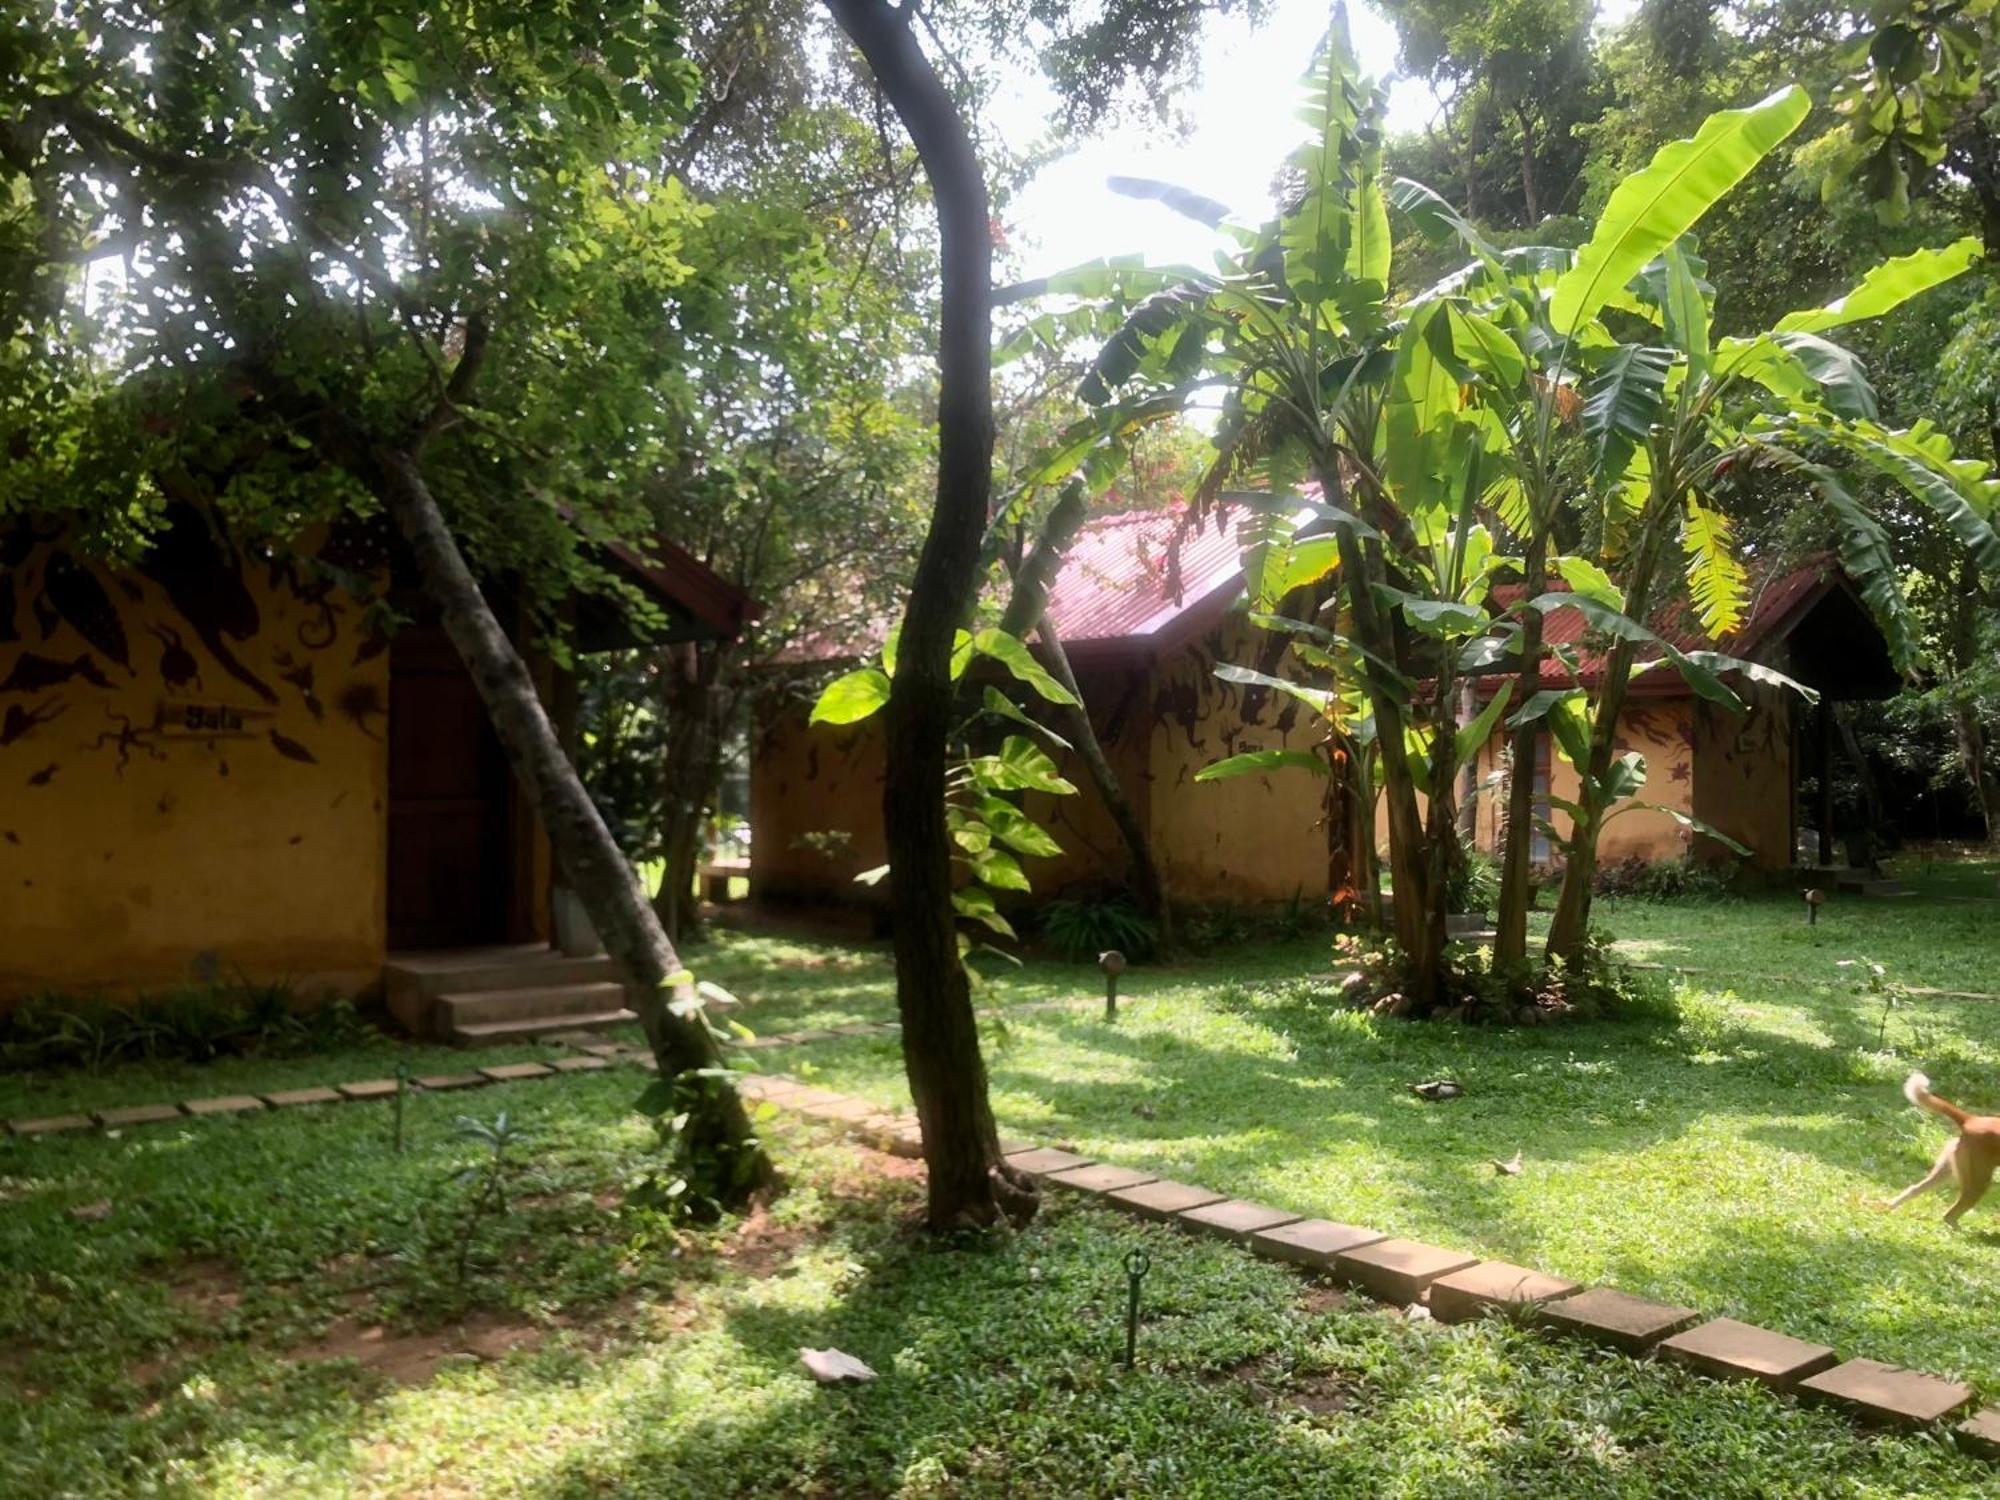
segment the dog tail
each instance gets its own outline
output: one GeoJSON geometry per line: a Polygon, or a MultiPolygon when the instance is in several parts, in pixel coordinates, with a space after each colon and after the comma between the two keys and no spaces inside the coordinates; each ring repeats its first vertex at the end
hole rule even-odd
{"type": "Polygon", "coordinates": [[[1930,1079],[1921,1072],[1912,1072],[1906,1080],[1902,1090],[1912,1106],[1935,1113],[1962,1127],[1969,1117],[1967,1112],[1929,1091],[1930,1079]]]}

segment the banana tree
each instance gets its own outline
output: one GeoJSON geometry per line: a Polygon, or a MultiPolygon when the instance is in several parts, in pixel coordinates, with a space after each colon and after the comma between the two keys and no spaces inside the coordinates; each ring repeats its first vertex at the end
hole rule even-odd
{"type": "Polygon", "coordinates": [[[1515,342],[1530,378],[1468,385],[1500,461],[1488,503],[1521,552],[1527,595],[1485,650],[1519,652],[1518,709],[1508,721],[1513,744],[1497,963],[1506,966],[1524,957],[1532,797],[1529,750],[1544,728],[1580,777],[1566,832],[1543,823],[1566,853],[1564,880],[1547,954],[1571,962],[1584,941],[1599,833],[1610,817],[1643,805],[1644,759],[1617,751],[1617,723],[1631,678],[1639,671],[1674,668],[1701,697],[1741,711],[1724,673],[1797,688],[1772,672],[1710,652],[1676,650],[1645,625],[1670,586],[1669,546],[1677,542],[1694,611],[1711,636],[1725,636],[1743,621],[1747,581],[1714,490],[1717,478],[1755,451],[1810,471],[1850,538],[1843,555],[1895,641],[1906,640],[1885,541],[1841,475],[1794,452],[1796,445],[1841,449],[1918,492],[1976,552],[1991,538],[1976,477],[1929,433],[1891,434],[1874,423],[1874,401],[1857,358],[1822,335],[1835,326],[1881,315],[1966,269],[1979,250],[1972,240],[1886,262],[1828,307],[1790,315],[1764,336],[1711,342],[1709,287],[1684,236],[1806,116],[1804,93],[1792,88],[1746,109],[1719,112],[1620,185],[1582,249],[1498,252],[1420,185],[1396,183],[1391,199],[1431,238],[1463,242],[1475,259],[1430,295],[1464,299],[1515,342]],[[1543,687],[1542,619],[1561,609],[1577,610],[1606,649],[1602,683],[1593,695],[1571,686],[1543,687]],[[1579,539],[1584,551],[1565,557],[1552,551],[1559,533],[1579,539]]]}
{"type": "Polygon", "coordinates": [[[1593,480],[1584,495],[1586,528],[1598,538],[1604,584],[1530,598],[1532,612],[1577,609],[1608,642],[1600,685],[1587,701],[1589,733],[1562,884],[1545,952],[1552,959],[1574,961],[1586,937],[1598,841],[1606,816],[1643,786],[1643,768],[1617,752],[1617,722],[1634,674],[1675,668],[1698,696],[1738,712],[1743,706],[1723,674],[1812,694],[1776,673],[1708,651],[1678,651],[1645,625],[1673,584],[1670,552],[1678,549],[1687,597],[1705,633],[1719,641],[1745,622],[1749,588],[1716,487],[1737,464],[1762,456],[1809,470],[1849,538],[1843,554],[1905,666],[1909,662],[1899,594],[1880,528],[1854,499],[1857,489],[1840,471],[1859,463],[1909,490],[1983,555],[1993,548],[1992,501],[1979,466],[1953,460],[1932,434],[1891,432],[1877,423],[1874,398],[1858,358],[1823,335],[1827,329],[1881,315],[1967,269],[1979,252],[1973,240],[1888,261],[1828,307],[1792,314],[1763,335],[1712,341],[1710,294],[1682,238],[1702,213],[1805,117],[1805,98],[1794,89],[1750,108],[1713,115],[1692,140],[1673,143],[1615,193],[1592,238],[1555,281],[1547,305],[1554,382],[1582,385],[1579,425],[1593,480]],[[1642,340],[1611,341],[1604,334],[1606,310],[1643,329],[1642,340]],[[1830,462],[1800,462],[1801,451],[1830,462]]]}

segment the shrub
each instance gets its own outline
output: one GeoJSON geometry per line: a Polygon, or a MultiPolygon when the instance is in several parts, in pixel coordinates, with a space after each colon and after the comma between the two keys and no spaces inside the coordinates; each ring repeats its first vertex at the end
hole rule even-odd
{"type": "Polygon", "coordinates": [[[1653,862],[1634,856],[1599,868],[1592,886],[1597,895],[1624,896],[1660,901],[1708,901],[1721,899],[1731,894],[1732,872],[1728,867],[1697,861],[1688,857],[1653,862]]]}
{"type": "Polygon", "coordinates": [[[1467,849],[1458,868],[1453,873],[1447,892],[1448,910],[1455,913],[1486,912],[1497,902],[1501,883],[1499,866],[1492,857],[1477,849],[1467,849]]]}
{"type": "Polygon", "coordinates": [[[1159,938],[1156,927],[1124,896],[1056,898],[1043,904],[1037,917],[1042,936],[1059,954],[1073,961],[1094,961],[1100,953],[1114,948],[1136,963],[1151,956],[1159,938]]]}
{"type": "Polygon", "coordinates": [[[374,1032],[346,999],[303,1007],[288,984],[208,980],[155,995],[142,995],[128,1004],[56,993],[26,999],[0,1018],[0,1061],[13,1068],[99,1068],[120,1061],[175,1059],[201,1062],[227,1055],[295,1055],[353,1045],[374,1032]]]}

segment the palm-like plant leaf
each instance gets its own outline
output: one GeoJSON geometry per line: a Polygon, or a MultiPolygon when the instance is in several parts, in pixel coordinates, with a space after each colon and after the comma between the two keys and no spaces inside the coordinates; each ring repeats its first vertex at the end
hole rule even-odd
{"type": "Polygon", "coordinates": [[[1228,205],[1174,184],[1154,179],[1115,175],[1106,178],[1106,187],[1122,196],[1159,202],[1188,218],[1211,228],[1219,228],[1231,213],[1228,205]]]}
{"type": "Polygon", "coordinates": [[[1844,476],[1822,466],[1808,465],[1803,469],[1811,478],[1838,525],[1838,549],[1842,569],[1854,580],[1866,605],[1882,629],[1894,664],[1900,671],[1909,671],[1916,661],[1918,632],[1899,583],[1898,566],[1886,532],[1862,506],[1844,476]]]}
{"type": "Polygon", "coordinates": [[[1673,350],[1637,345],[1621,345],[1594,375],[1588,387],[1582,414],[1582,427],[1592,449],[1594,470],[1601,482],[1615,485],[1623,476],[1634,450],[1644,445],[1654,424],[1659,420],[1664,407],[1666,380],[1674,359],[1673,350]]]}
{"type": "Polygon", "coordinates": [[[2000,574],[2000,537],[1992,523],[2000,500],[2000,483],[1980,461],[1954,457],[1949,439],[1926,420],[1905,431],[1888,430],[1873,422],[1825,423],[1821,430],[1837,445],[1898,484],[1932,511],[1989,575],[2000,574]]]}
{"type": "Polygon", "coordinates": [[[1818,333],[1846,323],[1881,316],[1915,296],[1959,276],[1983,255],[1982,241],[1976,236],[1967,236],[1946,247],[1922,249],[1885,261],[1870,270],[1850,292],[1821,308],[1792,312],[1775,324],[1774,333],[1818,333]]]}
{"type": "Polygon", "coordinates": [[[1611,196],[1591,238],[1555,285],[1550,306],[1550,322],[1558,337],[1572,337],[1649,262],[1694,225],[1705,212],[1804,120],[1811,106],[1804,90],[1796,85],[1747,108],[1716,112],[1705,121],[1694,137],[1666,144],[1643,170],[1626,178],[1611,196]]]}
{"type": "Polygon", "coordinates": [[[1687,582],[1697,614],[1710,637],[1719,639],[1738,628],[1745,619],[1748,591],[1747,576],[1733,549],[1728,520],[1718,511],[1706,508],[1694,494],[1687,496],[1683,517],[1682,544],[1687,563],[1687,582]]]}

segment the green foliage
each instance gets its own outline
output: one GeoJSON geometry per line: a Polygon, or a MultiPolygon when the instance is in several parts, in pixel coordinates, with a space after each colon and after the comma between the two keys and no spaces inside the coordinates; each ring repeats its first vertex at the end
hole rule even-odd
{"type": "Polygon", "coordinates": [[[1124,895],[1060,897],[1041,903],[1036,910],[1036,923],[1042,939],[1064,958],[1073,962],[1094,962],[1102,952],[1116,950],[1133,962],[1143,962],[1152,957],[1158,941],[1157,927],[1124,895]]]}
{"type": "Polygon", "coordinates": [[[95,1072],[121,1063],[181,1060],[204,1063],[218,1058],[302,1056],[351,1047],[376,1034],[346,999],[301,1000],[286,983],[239,980],[193,983],[176,989],[139,995],[128,1002],[51,993],[25,998],[0,1015],[0,1060],[10,1069],[46,1071],[81,1067],[95,1072]]]}
{"type": "Polygon", "coordinates": [[[1629,897],[1658,902],[1712,902],[1731,896],[1733,871],[1727,866],[1686,856],[1669,860],[1650,860],[1636,856],[1602,866],[1595,874],[1594,888],[1600,896],[1629,897]]]}
{"type": "MultiPolygon", "coordinates": [[[[1013,799],[1030,794],[1065,796],[1076,792],[1053,758],[1026,734],[1004,732],[996,748],[984,751],[995,729],[1018,725],[1066,750],[1068,743],[1045,729],[995,686],[985,685],[977,702],[955,728],[947,777],[946,819],[953,860],[970,878],[951,895],[955,912],[970,927],[958,937],[961,960],[979,951],[1006,954],[983,939],[985,932],[1012,939],[1016,931],[994,897],[996,892],[1029,892],[1032,883],[1020,857],[1045,858],[1061,854],[1060,844],[1013,799]]],[[[952,660],[952,678],[959,680],[977,656],[993,662],[1045,701],[1072,706],[1076,700],[1044,669],[1019,639],[995,627],[963,633],[952,660]]],[[[821,694],[810,716],[813,723],[853,724],[870,719],[888,704],[896,658],[893,635],[883,653],[883,668],[861,668],[834,681],[821,694]]],[[[888,875],[885,865],[856,878],[870,885],[888,875]]]]}

